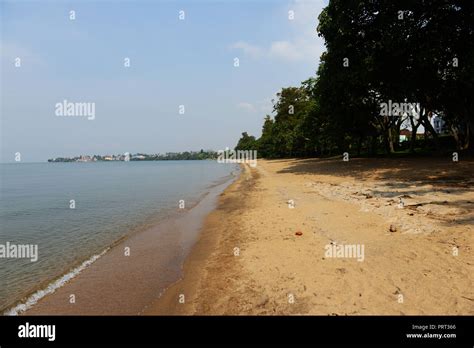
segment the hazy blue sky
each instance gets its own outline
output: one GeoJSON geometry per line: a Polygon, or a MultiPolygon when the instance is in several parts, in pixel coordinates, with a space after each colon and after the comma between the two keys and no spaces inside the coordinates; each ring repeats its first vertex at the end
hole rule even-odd
{"type": "Polygon", "coordinates": [[[295,85],[315,74],[324,45],[316,33],[317,17],[327,0],[299,1],[143,1],[23,1],[17,2],[0,0],[1,12],[1,162],[12,162],[16,152],[21,152],[22,161],[44,161],[52,157],[85,154],[149,153],[234,147],[243,130],[259,137],[264,116],[272,110],[271,100],[281,87],[295,85]],[[95,102],[95,120],[89,120],[85,117],[59,117],[55,115],[55,105],[65,99],[72,102],[95,102]],[[185,105],[185,113],[181,116],[178,111],[179,105],[185,105]],[[179,10],[185,10],[185,20],[179,20],[179,10]],[[130,68],[123,67],[126,56],[130,58],[130,68]],[[70,20],[70,10],[75,10],[76,20],[70,20]],[[234,57],[239,57],[240,67],[234,67],[234,57]],[[21,67],[15,67],[16,57],[21,58],[21,67]],[[294,11],[294,21],[288,18],[290,10],[294,11]]]}

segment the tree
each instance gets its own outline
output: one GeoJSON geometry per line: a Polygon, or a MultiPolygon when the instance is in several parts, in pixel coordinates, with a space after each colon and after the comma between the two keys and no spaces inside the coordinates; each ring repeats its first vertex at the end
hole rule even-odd
{"type": "Polygon", "coordinates": [[[425,138],[424,147],[440,149],[438,136],[431,123],[431,118],[437,114],[446,122],[460,150],[474,149],[474,35],[474,3],[470,0],[421,0],[417,1],[363,0],[354,1],[332,0],[319,16],[318,34],[325,39],[326,50],[321,57],[316,77],[304,81],[300,87],[283,88],[274,102],[274,117],[266,116],[261,137],[256,143],[262,155],[273,158],[316,155],[323,156],[346,152],[376,154],[381,145],[388,155],[398,150],[400,127],[406,122],[412,129],[410,149],[415,152],[416,130],[422,125],[429,140],[425,138]],[[390,101],[397,103],[415,103],[419,106],[417,115],[402,113],[394,115],[381,115],[380,106],[390,101]]]}
{"type": "Polygon", "coordinates": [[[256,150],[257,148],[257,142],[255,137],[253,136],[249,136],[247,132],[242,132],[242,136],[239,140],[237,145],[234,150],[256,150]]]}

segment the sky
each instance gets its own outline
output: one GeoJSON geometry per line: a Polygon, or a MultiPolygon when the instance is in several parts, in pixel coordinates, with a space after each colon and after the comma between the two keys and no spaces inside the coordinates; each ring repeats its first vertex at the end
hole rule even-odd
{"type": "Polygon", "coordinates": [[[215,0],[175,1],[126,0],[76,1],[0,1],[1,49],[0,162],[15,162],[15,156],[20,152],[22,162],[43,162],[50,158],[82,155],[132,153],[159,153],[206,149],[217,150],[234,147],[243,131],[260,137],[264,116],[272,113],[272,100],[282,87],[297,86],[304,80],[315,75],[325,43],[316,33],[318,15],[327,4],[327,0],[287,1],[243,0],[219,1],[215,0]],[[57,104],[65,101],[72,103],[89,103],[95,107],[94,117],[83,115],[77,110],[73,117],[58,115],[57,104]]]}

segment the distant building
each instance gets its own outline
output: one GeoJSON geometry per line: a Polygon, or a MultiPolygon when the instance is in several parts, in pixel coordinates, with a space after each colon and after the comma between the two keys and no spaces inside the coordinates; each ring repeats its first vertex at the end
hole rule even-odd
{"type": "Polygon", "coordinates": [[[405,128],[401,130],[400,129],[400,133],[399,140],[401,142],[408,141],[411,136],[411,130],[405,128]]]}
{"type": "Polygon", "coordinates": [[[445,133],[446,131],[446,126],[445,122],[442,118],[438,116],[434,116],[431,120],[432,125],[436,133],[441,134],[445,133]]]}
{"type": "MultiPolygon", "coordinates": [[[[444,120],[438,115],[434,114],[433,116],[429,118],[431,124],[433,128],[437,134],[444,134],[449,132],[447,128],[444,120]]],[[[400,130],[400,141],[404,141],[405,138],[411,136],[411,130],[412,128],[410,122],[406,121],[403,124],[404,129],[400,130]],[[402,137],[402,134],[406,136],[402,137]],[[405,131],[408,132],[401,133],[405,131]]],[[[417,129],[417,138],[424,138],[425,130],[424,125],[420,124],[417,129]]]]}

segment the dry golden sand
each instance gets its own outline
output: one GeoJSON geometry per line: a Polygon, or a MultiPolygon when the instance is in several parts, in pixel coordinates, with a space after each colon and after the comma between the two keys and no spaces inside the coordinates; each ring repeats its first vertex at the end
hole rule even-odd
{"type": "Polygon", "coordinates": [[[259,161],[256,169],[244,165],[242,176],[221,195],[218,208],[207,217],[200,239],[185,263],[184,278],[170,288],[146,310],[145,314],[315,314],[332,315],[385,314],[474,314],[474,265],[473,250],[474,194],[472,190],[474,161],[451,162],[447,159],[355,159],[348,162],[315,159],[309,160],[259,161]],[[354,258],[325,258],[325,245],[364,244],[364,259],[361,263],[354,258]],[[294,200],[295,208],[289,209],[288,200],[294,200]],[[185,303],[180,303],[180,294],[184,294],[185,303]],[[294,234],[298,231],[302,232],[301,237],[294,234]],[[239,256],[233,254],[239,247],[239,256]],[[397,232],[390,232],[390,225],[397,232]]]}

